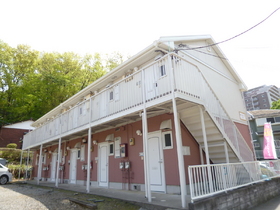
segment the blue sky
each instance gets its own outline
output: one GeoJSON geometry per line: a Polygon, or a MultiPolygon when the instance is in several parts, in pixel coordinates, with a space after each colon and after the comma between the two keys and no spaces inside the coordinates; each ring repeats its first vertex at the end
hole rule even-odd
{"type": "MultiPolygon", "coordinates": [[[[162,36],[193,35],[210,34],[218,42],[234,36],[250,28],[264,19],[280,6],[280,2],[272,0],[237,0],[233,1],[217,0],[148,0],[137,1],[133,0],[104,0],[100,1],[94,0],[24,0],[0,0],[1,11],[0,16],[1,25],[0,30],[0,39],[14,47],[19,44],[26,44],[39,51],[51,52],[55,51],[60,52],[72,51],[80,54],[100,52],[107,53],[118,51],[126,55],[132,55],[138,52],[162,36]]],[[[279,28],[280,16],[280,9],[267,20],[245,34],[223,44],[219,45],[247,86],[251,88],[265,84],[280,86],[280,52],[280,32],[279,28]]]]}

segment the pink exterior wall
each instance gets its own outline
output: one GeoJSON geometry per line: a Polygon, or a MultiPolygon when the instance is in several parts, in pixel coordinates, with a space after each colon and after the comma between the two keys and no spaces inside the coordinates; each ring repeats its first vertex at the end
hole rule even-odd
{"type": "MultiPolygon", "coordinates": [[[[124,126],[121,126],[119,130],[115,129],[112,129],[98,133],[92,134],[92,141],[96,140],[100,143],[105,142],[107,135],[114,134],[114,137],[121,137],[121,143],[127,143],[127,157],[123,158],[115,158],[115,156],[108,156],[109,166],[109,182],[144,184],[144,162],[138,154],[143,152],[143,136],[136,135],[136,130],[142,130],[142,121],[138,121],[124,126]],[[122,161],[130,161],[131,166],[128,174],[119,169],[119,163],[122,161]],[[135,145],[131,146],[129,144],[129,138],[135,138],[135,145]]],[[[161,122],[167,120],[171,119],[172,123],[172,133],[173,149],[167,149],[163,150],[165,169],[166,185],[179,185],[179,176],[177,154],[177,148],[175,136],[175,127],[173,118],[173,114],[164,114],[159,116],[153,117],[148,119],[148,131],[150,132],[159,131],[161,122]]],[[[184,146],[190,146],[191,156],[184,156],[186,172],[186,180],[188,184],[188,165],[196,165],[200,164],[199,147],[197,142],[193,138],[183,124],[181,124],[182,142],[184,146]]],[[[93,145],[93,151],[91,151],[91,160],[92,168],[90,174],[90,181],[97,181],[98,173],[98,164],[95,158],[98,157],[98,145],[93,145]]],[[[77,180],[86,180],[86,170],[82,170],[82,165],[87,165],[87,157],[88,145],[86,142],[85,147],[85,161],[77,160],[77,180]]],[[[65,166],[64,171],[60,171],[60,176],[64,179],[69,179],[70,157],[70,149],[65,157],[65,166]]],[[[61,143],[62,154],[64,155],[64,147],[74,148],[76,143],[82,142],[82,138],[77,138],[77,139],[61,143]]],[[[50,158],[47,158],[46,163],[42,167],[49,166],[49,171],[42,171],[42,177],[46,177],[50,178],[51,174],[51,168],[50,163],[52,159],[50,154],[50,158]]],[[[34,165],[33,176],[37,176],[38,166],[34,165]]],[[[46,148],[53,151],[58,147],[56,146],[46,148]]],[[[36,153],[35,152],[33,164],[35,164],[36,153]]],[[[38,155],[39,151],[37,151],[38,155]]]]}
{"type": "Polygon", "coordinates": [[[235,124],[240,132],[247,143],[250,149],[253,151],[253,147],[251,139],[250,130],[248,125],[246,125],[239,123],[235,122],[235,124]]]}

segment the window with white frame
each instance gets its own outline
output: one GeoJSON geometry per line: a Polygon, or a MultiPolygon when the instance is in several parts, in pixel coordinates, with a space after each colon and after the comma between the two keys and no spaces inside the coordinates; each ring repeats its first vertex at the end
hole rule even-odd
{"type": "MultiPolygon", "coordinates": [[[[80,151],[80,157],[80,161],[85,161],[85,145],[81,145],[81,146],[80,150],[77,150],[80,151]]],[[[79,153],[79,152],[78,152],[78,153],[79,153]]]]}
{"type": "Polygon", "coordinates": [[[165,65],[161,65],[160,67],[159,65],[159,72],[160,70],[159,74],[160,72],[160,77],[167,75],[166,74],[165,65]]]}
{"type": "Polygon", "coordinates": [[[78,149],[77,152],[77,159],[80,159],[81,157],[81,149],[78,149]]]}
{"type": "Polygon", "coordinates": [[[114,142],[110,142],[109,145],[109,156],[113,156],[114,154],[114,142]]]}
{"type": "Polygon", "coordinates": [[[42,156],[42,164],[46,164],[46,161],[47,153],[44,153],[42,156]]]}
{"type": "Polygon", "coordinates": [[[115,150],[114,148],[115,154],[115,158],[120,158],[121,156],[120,155],[120,151],[121,137],[116,137],[114,142],[115,146],[115,150]]]}
{"type": "Polygon", "coordinates": [[[165,131],[167,132],[163,132],[162,135],[163,145],[163,149],[171,149],[173,148],[172,133],[171,131],[165,131]]]}
{"type": "Polygon", "coordinates": [[[110,90],[109,93],[109,101],[113,101],[114,97],[114,93],[113,90],[110,90]]]}

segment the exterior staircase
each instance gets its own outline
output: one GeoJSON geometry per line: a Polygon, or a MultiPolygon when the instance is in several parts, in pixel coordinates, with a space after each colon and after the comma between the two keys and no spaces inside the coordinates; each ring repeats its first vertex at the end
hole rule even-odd
{"type": "MultiPolygon", "coordinates": [[[[222,163],[226,163],[227,159],[226,152],[228,155],[228,163],[234,163],[242,161],[242,158],[235,152],[237,148],[233,148],[233,146],[229,144],[229,140],[230,141],[219,124],[216,119],[211,116],[207,111],[203,110],[203,114],[206,134],[207,141],[210,161],[215,164],[222,163]]],[[[199,105],[180,111],[180,116],[181,120],[199,144],[203,150],[204,148],[204,142],[203,138],[202,125],[200,113],[200,109],[199,105]]]]}

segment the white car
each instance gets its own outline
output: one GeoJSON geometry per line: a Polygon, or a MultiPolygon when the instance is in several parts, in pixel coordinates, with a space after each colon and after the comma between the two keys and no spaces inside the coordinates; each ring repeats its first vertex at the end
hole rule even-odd
{"type": "Polygon", "coordinates": [[[9,172],[9,169],[0,163],[0,184],[3,185],[7,183],[7,182],[11,182],[12,180],[12,173],[9,172]]]}

